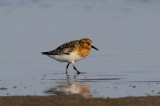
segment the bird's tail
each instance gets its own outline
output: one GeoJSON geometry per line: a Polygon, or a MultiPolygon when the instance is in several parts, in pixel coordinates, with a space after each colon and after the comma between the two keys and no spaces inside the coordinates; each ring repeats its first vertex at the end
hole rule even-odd
{"type": "Polygon", "coordinates": [[[40,52],[44,55],[49,55],[49,52],[40,52]]]}

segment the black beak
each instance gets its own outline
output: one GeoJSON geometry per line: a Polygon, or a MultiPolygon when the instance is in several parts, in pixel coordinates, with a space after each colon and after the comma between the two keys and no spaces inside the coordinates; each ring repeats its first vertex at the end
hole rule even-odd
{"type": "Polygon", "coordinates": [[[96,49],[98,52],[98,49],[94,46],[92,44],[91,48],[96,49]]]}

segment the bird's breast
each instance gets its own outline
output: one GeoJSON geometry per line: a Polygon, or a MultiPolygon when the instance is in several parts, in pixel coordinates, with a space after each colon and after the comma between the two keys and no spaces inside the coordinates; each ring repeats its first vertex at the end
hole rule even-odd
{"type": "Polygon", "coordinates": [[[90,51],[90,49],[83,49],[79,51],[77,51],[77,53],[80,57],[84,58],[89,55],[90,51]]]}

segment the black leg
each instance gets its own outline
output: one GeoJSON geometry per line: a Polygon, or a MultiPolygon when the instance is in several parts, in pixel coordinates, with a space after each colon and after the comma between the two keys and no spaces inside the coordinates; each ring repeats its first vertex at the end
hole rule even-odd
{"type": "Polygon", "coordinates": [[[81,74],[80,73],[73,64],[73,68],[77,71],[77,75],[81,74]]]}
{"type": "Polygon", "coordinates": [[[69,61],[66,67],[66,76],[67,74],[67,70],[70,64],[69,61]]]}

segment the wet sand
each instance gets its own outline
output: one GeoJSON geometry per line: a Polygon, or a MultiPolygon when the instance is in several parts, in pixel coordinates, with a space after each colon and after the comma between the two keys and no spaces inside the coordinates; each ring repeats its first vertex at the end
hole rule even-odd
{"type": "Polygon", "coordinates": [[[138,97],[134,97],[118,98],[114,99],[106,98],[108,99],[100,98],[84,99],[84,98],[77,96],[8,96],[10,97],[4,96],[6,97],[0,97],[0,106],[76,106],[74,105],[79,106],[159,106],[160,102],[160,97],[158,96],[138,97]]]}

